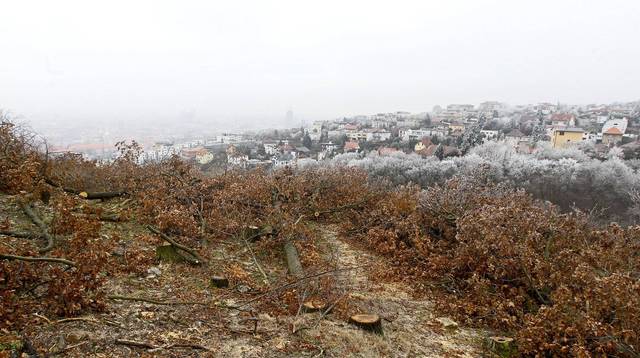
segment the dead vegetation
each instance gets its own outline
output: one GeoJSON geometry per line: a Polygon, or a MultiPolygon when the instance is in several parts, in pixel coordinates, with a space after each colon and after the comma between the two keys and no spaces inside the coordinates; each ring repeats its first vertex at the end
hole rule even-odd
{"type": "Polygon", "coordinates": [[[210,178],[176,158],[155,164],[137,165],[138,145],[119,143],[120,157],[111,163],[87,162],[76,156],[50,157],[7,122],[0,127],[0,209],[0,307],[3,351],[36,355],[105,356],[157,355],[292,356],[479,356],[482,343],[479,331],[466,329],[435,312],[450,313],[463,323],[496,330],[507,338],[490,342],[491,350],[530,355],[612,355],[633,357],[638,355],[638,228],[593,228],[583,214],[562,215],[523,194],[473,180],[456,179],[424,192],[412,187],[395,187],[369,180],[364,172],[350,168],[332,169],[231,172],[210,178]]]}

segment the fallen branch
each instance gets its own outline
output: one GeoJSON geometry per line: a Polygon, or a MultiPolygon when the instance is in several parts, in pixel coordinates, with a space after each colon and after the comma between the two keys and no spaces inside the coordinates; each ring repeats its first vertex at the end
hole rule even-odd
{"type": "Polygon", "coordinates": [[[158,235],[163,239],[168,242],[175,247],[188,253],[197,259],[198,263],[207,263],[196,251],[177,242],[173,239],[156,228],[150,225],[146,225],[147,229],[154,233],[158,235]]]}
{"type": "Polygon", "coordinates": [[[209,351],[209,349],[201,345],[192,343],[175,343],[162,346],[156,346],[150,343],[146,342],[141,342],[129,340],[121,339],[116,339],[115,342],[117,344],[131,346],[135,347],[146,348],[154,351],[157,350],[177,348],[189,348],[201,350],[209,351]]]}
{"type": "Polygon", "coordinates": [[[216,303],[197,302],[191,301],[163,301],[150,298],[130,296],[112,295],[106,297],[109,299],[114,300],[132,301],[143,302],[158,305],[193,305],[212,306],[230,309],[235,309],[241,311],[243,311],[237,307],[216,303]]]}
{"type": "Polygon", "coordinates": [[[238,309],[242,308],[252,303],[268,296],[276,292],[296,285],[301,282],[311,279],[321,277],[330,274],[358,269],[371,266],[369,265],[360,265],[362,266],[357,266],[338,269],[329,270],[309,275],[288,283],[274,288],[261,295],[260,295],[249,300],[234,308],[238,309]]]}
{"type": "Polygon", "coordinates": [[[103,323],[112,326],[123,328],[119,323],[105,319],[104,318],[102,322],[93,318],[89,317],[75,317],[62,319],[55,321],[51,321],[50,319],[43,315],[37,313],[32,314],[41,319],[45,320],[48,324],[53,325],[62,323],[82,321],[82,322],[86,322],[98,324],[103,323]]]}
{"type": "Polygon", "coordinates": [[[62,264],[74,267],[78,265],[74,262],[62,258],[46,257],[32,257],[20,256],[4,254],[0,254],[0,259],[11,260],[16,260],[30,262],[49,262],[62,264]]]}
{"type": "Polygon", "coordinates": [[[157,346],[155,346],[149,343],[144,342],[140,342],[128,340],[120,339],[116,339],[115,342],[117,344],[131,346],[144,348],[151,349],[157,348],[157,346]]]}
{"type": "Polygon", "coordinates": [[[207,303],[201,302],[191,302],[169,301],[162,301],[150,298],[139,297],[129,296],[111,295],[106,297],[109,299],[114,300],[136,301],[159,305],[208,305],[207,303]]]}
{"type": "Polygon", "coordinates": [[[252,256],[252,258],[256,266],[262,275],[263,275],[265,283],[270,286],[270,281],[266,273],[261,266],[258,261],[256,256],[253,251],[247,239],[243,237],[243,240],[249,252],[252,256]]]}
{"type": "Polygon", "coordinates": [[[45,253],[52,250],[54,246],[54,240],[53,236],[49,234],[47,225],[38,217],[29,204],[21,200],[20,199],[19,203],[23,211],[40,230],[43,237],[47,239],[47,245],[39,250],[39,253],[45,253]]]}
{"type": "Polygon", "coordinates": [[[9,236],[17,238],[32,239],[43,238],[42,234],[35,233],[29,232],[24,232],[9,230],[0,230],[0,235],[9,236]]]}
{"type": "Polygon", "coordinates": [[[88,200],[100,199],[104,200],[128,195],[129,194],[125,191],[102,192],[85,192],[83,191],[78,194],[79,196],[88,200]]]}
{"type": "Polygon", "coordinates": [[[50,356],[53,356],[68,352],[69,351],[73,349],[83,345],[89,343],[89,341],[82,341],[82,342],[72,345],[66,347],[62,349],[49,353],[50,356]]]}

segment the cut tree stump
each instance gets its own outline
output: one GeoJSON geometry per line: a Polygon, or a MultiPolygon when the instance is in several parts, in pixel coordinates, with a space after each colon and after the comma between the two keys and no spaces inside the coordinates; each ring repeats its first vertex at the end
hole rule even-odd
{"type": "Polygon", "coordinates": [[[293,277],[300,278],[304,277],[304,271],[301,263],[299,257],[298,252],[292,240],[288,238],[285,242],[284,247],[285,255],[289,272],[293,277]]]}
{"type": "Polygon", "coordinates": [[[379,334],[383,334],[381,321],[380,317],[376,314],[357,314],[350,317],[349,322],[365,330],[373,332],[379,334]]]}
{"type": "Polygon", "coordinates": [[[188,261],[183,254],[179,252],[179,250],[174,246],[170,244],[164,244],[156,247],[156,254],[157,258],[163,261],[178,263],[188,261]]]}
{"type": "Polygon", "coordinates": [[[255,241],[259,240],[262,236],[268,236],[274,234],[274,230],[272,226],[268,225],[260,227],[253,225],[244,228],[242,234],[249,241],[255,241]]]}
{"type": "Polygon", "coordinates": [[[487,344],[489,349],[495,356],[507,358],[516,356],[517,352],[514,342],[514,338],[499,336],[491,336],[486,339],[487,344]]]}
{"type": "Polygon", "coordinates": [[[304,312],[311,313],[309,312],[324,311],[327,309],[327,303],[317,298],[313,298],[315,299],[311,299],[304,302],[303,305],[304,312]]]}
{"type": "Polygon", "coordinates": [[[211,286],[218,288],[225,288],[229,286],[229,280],[225,277],[215,275],[211,277],[211,286]]]}

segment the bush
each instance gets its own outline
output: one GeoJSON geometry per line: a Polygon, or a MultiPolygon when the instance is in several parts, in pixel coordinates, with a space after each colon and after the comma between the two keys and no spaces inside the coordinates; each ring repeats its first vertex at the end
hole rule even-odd
{"type": "Polygon", "coordinates": [[[601,230],[593,226],[589,217],[579,212],[563,214],[555,207],[538,202],[525,192],[487,183],[487,178],[477,174],[472,178],[453,178],[441,186],[435,186],[421,193],[407,188],[393,192],[368,210],[369,215],[355,214],[343,226],[344,232],[363,240],[366,246],[386,256],[395,263],[394,276],[409,281],[419,290],[445,293],[439,307],[469,323],[491,327],[514,335],[521,353],[525,355],[557,356],[562,355],[601,354],[632,357],[638,354],[640,318],[640,227],[624,229],[614,224],[601,230]]]}

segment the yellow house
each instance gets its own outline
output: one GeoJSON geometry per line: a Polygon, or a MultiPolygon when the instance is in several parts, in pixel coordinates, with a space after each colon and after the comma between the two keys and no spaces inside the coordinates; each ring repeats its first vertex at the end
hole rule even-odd
{"type": "Polygon", "coordinates": [[[434,143],[429,139],[431,138],[425,137],[423,139],[414,146],[414,151],[417,152],[418,152],[425,149],[434,143]]]}
{"type": "Polygon", "coordinates": [[[582,141],[584,132],[581,128],[556,128],[553,133],[552,142],[554,148],[565,148],[569,146],[573,145],[582,141]]]}
{"type": "Polygon", "coordinates": [[[453,122],[449,124],[448,127],[452,132],[455,132],[460,131],[460,132],[464,131],[465,127],[464,124],[456,122],[453,122]]]}

